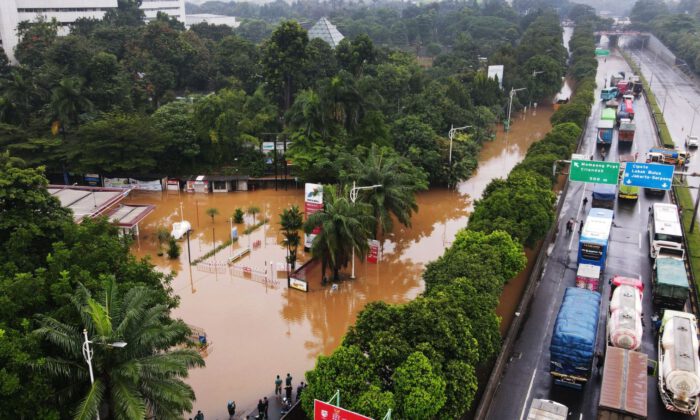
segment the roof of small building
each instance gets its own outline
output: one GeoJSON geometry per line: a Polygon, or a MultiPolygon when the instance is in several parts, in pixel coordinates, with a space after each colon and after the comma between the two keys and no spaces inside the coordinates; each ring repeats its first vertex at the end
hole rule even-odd
{"type": "Polygon", "coordinates": [[[327,19],[328,18],[323,17],[309,30],[308,35],[309,39],[319,38],[323,40],[329,44],[334,49],[344,37],[332,23],[327,19]]]}

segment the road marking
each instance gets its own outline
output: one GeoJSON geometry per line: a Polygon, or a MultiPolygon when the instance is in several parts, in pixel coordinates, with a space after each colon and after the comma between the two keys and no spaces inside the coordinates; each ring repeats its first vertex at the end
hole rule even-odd
{"type": "Polygon", "coordinates": [[[638,238],[639,248],[641,251],[642,247],[642,237],[641,232],[638,233],[638,238]]]}
{"type": "Polygon", "coordinates": [[[536,367],[533,371],[533,372],[526,396],[526,398],[521,411],[520,420],[523,420],[528,403],[530,395],[533,385],[537,370],[536,367]]]}
{"type": "Polygon", "coordinates": [[[637,206],[638,214],[641,214],[641,205],[639,205],[637,206]]]}
{"type": "Polygon", "coordinates": [[[582,420],[583,419],[583,415],[581,412],[580,415],[579,419],[582,420]]]}

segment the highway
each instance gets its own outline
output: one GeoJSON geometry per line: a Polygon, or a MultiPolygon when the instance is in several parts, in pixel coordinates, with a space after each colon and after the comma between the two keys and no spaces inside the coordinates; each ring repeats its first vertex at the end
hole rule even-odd
{"type": "MultiPolygon", "coordinates": [[[[543,398],[557,401],[569,406],[569,419],[596,419],[602,373],[595,369],[590,381],[581,391],[554,386],[549,371],[549,346],[552,330],[565,288],[574,286],[577,265],[578,233],[566,235],[565,222],[572,217],[580,221],[590,206],[583,208],[584,196],[591,200],[592,184],[572,182],[565,197],[562,211],[558,219],[559,233],[547,250],[549,257],[513,351],[487,415],[490,420],[525,419],[532,398],[543,398]]],[[[651,301],[651,265],[648,252],[649,247],[647,234],[648,209],[653,202],[668,201],[670,196],[649,198],[641,190],[638,202],[617,201],[606,269],[601,283],[603,300],[598,331],[598,351],[602,352],[606,343],[605,333],[609,294],[608,280],[614,275],[641,276],[645,285],[644,300],[644,338],[641,350],[653,360],[657,359],[657,343],[650,319],[653,312],[651,301]]],[[[634,143],[631,150],[622,153],[639,153],[638,161],[642,161],[646,151],[655,144],[655,134],[648,110],[642,96],[635,104],[635,120],[637,127],[634,143]]],[[[657,388],[657,377],[648,376],[648,419],[681,419],[690,418],[669,413],[662,407],[657,388]]],[[[606,59],[600,58],[596,80],[598,84],[596,95],[598,99],[605,78],[618,71],[632,71],[617,52],[606,59]]],[[[595,143],[597,123],[601,112],[602,102],[596,100],[580,152],[587,156],[594,154],[596,159],[601,159],[595,143]]],[[[606,160],[617,161],[619,154],[616,132],[606,160]]]]}
{"type": "MultiPolygon", "coordinates": [[[[681,70],[688,70],[680,66],[668,64],[660,59],[651,51],[647,49],[632,49],[627,50],[639,66],[647,81],[651,81],[651,89],[656,96],[659,106],[662,110],[670,133],[674,142],[679,149],[685,149],[685,139],[692,129],[694,135],[700,136],[700,119],[695,111],[700,111],[700,86],[695,78],[687,75],[681,70]]],[[[700,172],[700,159],[692,159],[688,167],[690,172],[700,172]]],[[[691,186],[697,187],[700,183],[700,177],[689,177],[688,181],[691,186]]],[[[691,193],[694,198],[697,190],[691,188],[691,193]]]]}

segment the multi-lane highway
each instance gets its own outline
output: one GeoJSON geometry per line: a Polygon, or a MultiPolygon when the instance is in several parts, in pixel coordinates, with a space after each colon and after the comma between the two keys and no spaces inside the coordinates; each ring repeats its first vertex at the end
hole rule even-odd
{"type": "MultiPolygon", "coordinates": [[[[547,250],[549,257],[509,362],[505,370],[495,397],[486,417],[493,420],[514,419],[525,419],[532,398],[543,398],[557,401],[569,406],[569,419],[595,419],[600,392],[601,374],[595,368],[592,378],[581,392],[554,386],[549,371],[549,346],[552,330],[565,288],[574,286],[577,265],[578,233],[567,234],[564,224],[571,218],[581,220],[590,206],[583,206],[584,197],[591,201],[592,184],[572,182],[568,190],[559,219],[559,234],[547,250]]],[[[650,319],[653,312],[651,301],[651,265],[648,253],[648,238],[647,233],[648,209],[653,202],[669,200],[668,194],[664,197],[648,197],[642,191],[637,202],[616,202],[615,215],[606,267],[602,283],[603,304],[601,308],[598,332],[598,350],[602,352],[606,342],[605,334],[607,303],[609,296],[608,281],[612,275],[641,276],[645,284],[644,305],[644,337],[642,351],[653,360],[657,360],[656,339],[650,319]]],[[[635,103],[637,132],[631,150],[618,150],[616,132],[606,160],[617,161],[619,154],[638,153],[641,162],[646,151],[655,144],[655,133],[643,96],[635,103]]],[[[674,415],[663,408],[657,390],[656,377],[648,376],[648,419],[674,419],[687,417],[674,415]]],[[[596,79],[598,84],[597,99],[604,82],[613,72],[624,71],[630,75],[630,69],[619,54],[614,54],[606,59],[600,58],[596,79]]],[[[592,155],[601,158],[595,143],[596,127],[601,111],[602,103],[596,99],[588,125],[586,136],[579,152],[587,156],[592,155]]]]}
{"type": "MultiPolygon", "coordinates": [[[[662,111],[670,133],[676,146],[681,149],[685,149],[685,139],[692,129],[693,135],[700,136],[700,116],[695,113],[700,110],[700,87],[696,78],[687,75],[685,65],[676,65],[665,62],[648,49],[633,49],[628,51],[634,61],[638,63],[641,70],[647,80],[651,82],[651,89],[655,95],[662,111]]],[[[700,159],[692,159],[688,167],[690,172],[700,172],[700,159]]],[[[691,186],[700,186],[700,178],[691,177],[687,179],[691,186]]],[[[695,197],[696,190],[691,188],[691,194],[695,197]]]]}

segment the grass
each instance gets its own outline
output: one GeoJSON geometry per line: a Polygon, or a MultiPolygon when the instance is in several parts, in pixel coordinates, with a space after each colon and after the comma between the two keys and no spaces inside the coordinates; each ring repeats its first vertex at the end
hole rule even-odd
{"type": "MultiPolygon", "coordinates": [[[[692,234],[689,230],[693,214],[694,203],[689,189],[684,187],[688,183],[676,177],[674,182],[678,187],[673,187],[678,199],[677,205],[682,209],[681,221],[688,246],[688,259],[690,266],[696,285],[696,290],[700,289],[700,225],[698,225],[700,220],[696,220],[696,228],[692,234]]],[[[636,74],[640,75],[644,87],[644,91],[653,111],[653,116],[659,128],[659,136],[664,146],[671,147],[675,147],[657,101],[646,80],[641,74],[638,67],[624,51],[623,56],[636,74]]]]}

